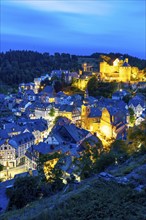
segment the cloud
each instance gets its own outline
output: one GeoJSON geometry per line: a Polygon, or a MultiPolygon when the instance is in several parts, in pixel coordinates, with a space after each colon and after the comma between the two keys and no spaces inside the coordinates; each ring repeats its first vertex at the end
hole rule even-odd
{"type": "Polygon", "coordinates": [[[11,0],[11,5],[13,4],[21,6],[25,6],[25,7],[40,11],[57,12],[73,13],[78,14],[89,14],[104,15],[109,14],[111,11],[111,4],[107,1],[103,1],[89,0],[91,1],[83,0],[68,0],[64,1],[56,0],[41,0],[43,1],[35,0],[23,0],[19,1],[15,0],[11,0]]]}
{"type": "Polygon", "coordinates": [[[101,48],[104,50],[114,51],[114,49],[120,52],[125,50],[134,51],[141,51],[141,54],[146,53],[145,46],[146,35],[145,34],[145,13],[144,1],[138,1],[130,0],[124,1],[106,0],[102,1],[98,0],[77,0],[71,1],[67,0],[65,1],[47,0],[43,1],[35,0],[1,0],[1,33],[3,36],[3,48],[5,47],[4,43],[12,47],[28,48],[37,50],[37,45],[39,50],[44,50],[51,47],[55,51],[60,48],[67,50],[72,50],[77,52],[77,47],[79,51],[97,51],[101,48]]]}

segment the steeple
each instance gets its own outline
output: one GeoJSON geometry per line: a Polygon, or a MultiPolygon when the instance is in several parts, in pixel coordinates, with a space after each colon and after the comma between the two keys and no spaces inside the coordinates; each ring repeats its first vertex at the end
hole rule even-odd
{"type": "Polygon", "coordinates": [[[84,98],[83,103],[84,105],[88,105],[89,103],[89,97],[88,90],[87,87],[84,94],[84,98]]]}
{"type": "Polygon", "coordinates": [[[84,95],[83,105],[82,103],[81,112],[81,124],[83,128],[87,129],[88,125],[88,117],[90,113],[89,99],[88,90],[87,88],[84,95]]]}

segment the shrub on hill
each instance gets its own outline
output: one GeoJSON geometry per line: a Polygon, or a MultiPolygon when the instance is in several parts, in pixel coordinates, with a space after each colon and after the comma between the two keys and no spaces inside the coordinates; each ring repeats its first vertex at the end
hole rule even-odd
{"type": "Polygon", "coordinates": [[[40,184],[40,179],[38,177],[34,177],[30,176],[31,177],[23,177],[16,179],[16,180],[12,189],[7,191],[7,194],[9,197],[10,198],[8,206],[8,210],[10,210],[16,207],[17,209],[21,208],[25,206],[29,203],[33,201],[37,198],[38,198],[40,190],[39,188],[40,184]]]}

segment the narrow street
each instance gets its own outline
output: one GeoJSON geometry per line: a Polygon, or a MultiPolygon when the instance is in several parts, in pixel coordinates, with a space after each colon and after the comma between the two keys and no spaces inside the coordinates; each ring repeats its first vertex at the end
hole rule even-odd
{"type": "Polygon", "coordinates": [[[28,171],[28,168],[24,165],[22,165],[17,167],[11,168],[7,169],[9,170],[4,170],[0,172],[0,176],[3,180],[4,177],[4,180],[10,179],[14,178],[15,175],[21,173],[28,171]]]}

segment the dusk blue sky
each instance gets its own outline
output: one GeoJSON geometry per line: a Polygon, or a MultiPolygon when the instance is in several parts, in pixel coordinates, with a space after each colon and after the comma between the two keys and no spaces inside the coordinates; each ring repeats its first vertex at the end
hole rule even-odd
{"type": "Polygon", "coordinates": [[[43,1],[37,0],[1,0],[1,8],[0,6],[1,14],[1,42],[1,51],[16,50],[31,50],[43,52],[48,52],[52,54],[55,52],[65,52],[80,55],[89,55],[95,52],[117,52],[124,53],[141,58],[146,58],[146,5],[145,0],[73,0],[75,1],[67,0],[47,0],[43,1]]]}

